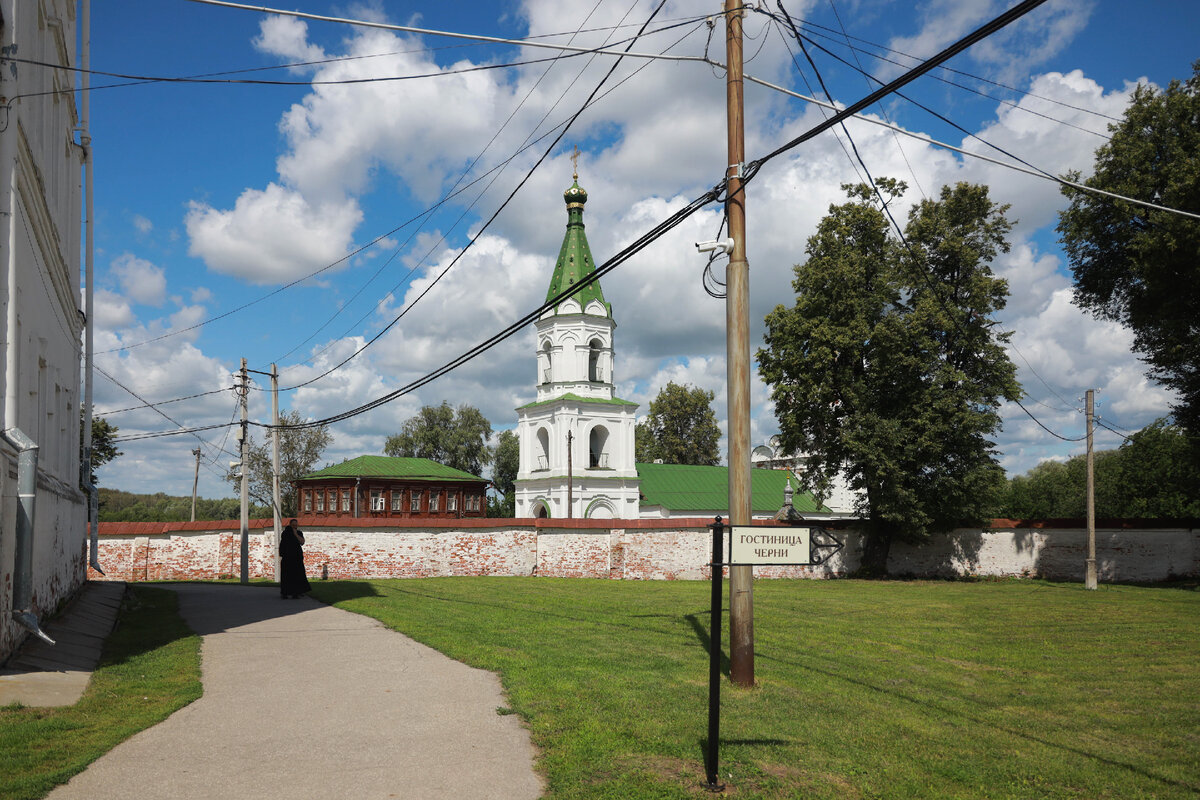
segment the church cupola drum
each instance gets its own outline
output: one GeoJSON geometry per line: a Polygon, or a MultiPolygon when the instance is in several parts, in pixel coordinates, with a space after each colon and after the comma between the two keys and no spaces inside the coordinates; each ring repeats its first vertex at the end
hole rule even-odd
{"type": "MultiPolygon", "coordinates": [[[[536,401],[517,409],[520,463],[516,484],[516,516],[619,518],[638,517],[638,481],[634,458],[635,403],[619,399],[614,393],[614,335],[616,323],[598,280],[566,296],[536,322],[536,401]]],[[[595,265],[586,236],[583,215],[588,196],[575,175],[573,184],[564,192],[567,214],[566,230],[547,293],[547,300],[562,295],[594,273],[595,265]]]]}

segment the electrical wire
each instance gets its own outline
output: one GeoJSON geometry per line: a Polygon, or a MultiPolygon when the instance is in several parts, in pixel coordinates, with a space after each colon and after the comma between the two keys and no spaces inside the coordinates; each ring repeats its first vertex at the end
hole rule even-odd
{"type": "MultiPolygon", "coordinates": [[[[1038,94],[945,65],[940,65],[939,71],[955,74],[995,86],[1014,93],[1115,122],[1121,122],[1119,118],[1088,108],[1074,105],[1058,99],[1038,94]]],[[[955,82],[935,74],[929,76],[946,84],[967,90],[991,100],[1018,108],[1023,108],[1011,101],[988,94],[967,85],[955,82]]],[[[846,36],[842,31],[842,39],[854,40],[886,52],[902,56],[913,62],[919,62],[920,58],[856,36],[846,36]]],[[[848,45],[848,49],[869,56],[885,63],[907,69],[910,65],[886,57],[878,53],[848,45]]],[[[834,29],[803,18],[801,22],[805,28],[828,31],[832,34],[839,33],[834,29]]],[[[834,42],[842,43],[838,36],[822,34],[814,30],[813,35],[822,37],[834,42]]],[[[1066,125],[1072,124],[1049,116],[1048,118],[1066,125]]],[[[1028,109],[1023,109],[1035,114],[1043,116],[1028,109]]],[[[1082,129],[1092,133],[1098,133],[1087,129],[1082,129]]],[[[752,8],[755,12],[760,9],[752,8]]]]}
{"type": "MultiPolygon", "coordinates": [[[[289,391],[309,385],[339,369],[377,341],[393,327],[424,297],[432,290],[446,273],[455,266],[507,206],[562,139],[582,113],[590,106],[603,86],[622,62],[619,58],[613,64],[579,109],[571,117],[539,158],[495,211],[485,222],[476,233],[429,285],[390,322],[353,353],[326,371],[304,382],[288,387],[289,391]]],[[[666,0],[662,0],[651,15],[651,19],[662,7],[666,0]]]]}
{"type": "MultiPolygon", "coordinates": [[[[896,232],[902,245],[916,264],[921,263],[891,211],[888,203],[871,177],[870,172],[862,158],[848,131],[843,124],[842,128],[860,164],[867,175],[871,187],[879,201],[883,212],[887,216],[896,232]]],[[[946,316],[952,323],[960,336],[965,338],[966,334],[955,313],[951,310],[933,282],[931,277],[923,268],[917,271],[946,316]]],[[[795,26],[783,5],[781,0],[777,0],[777,5],[787,24],[804,50],[804,38],[795,26]]],[[[1071,441],[1053,431],[1034,416],[1032,412],[1021,403],[1019,398],[1014,398],[1010,401],[1015,403],[1032,419],[1046,431],[1061,439],[1071,441]]],[[[805,55],[819,82],[831,101],[826,85],[815,63],[805,50],[805,55]]],[[[958,369],[947,361],[947,365],[952,369],[958,369]]],[[[946,349],[950,349],[948,342],[946,349]]]]}
{"type": "MultiPolygon", "coordinates": [[[[187,428],[151,403],[99,366],[93,363],[93,369],[98,372],[110,381],[151,408],[181,430],[174,431],[158,432],[147,434],[136,434],[114,437],[113,442],[120,442],[133,441],[145,438],[155,438],[165,435],[174,435],[182,433],[195,434],[201,431],[225,427],[220,424],[187,428]]],[[[195,438],[203,444],[213,448],[211,443],[196,435],[195,438]]],[[[222,449],[221,452],[227,452],[222,449]]]]}
{"type": "MultiPolygon", "coordinates": [[[[554,133],[557,127],[548,131],[508,158],[456,191],[450,192],[429,208],[424,210],[392,229],[378,236],[342,257],[306,275],[296,279],[239,306],[186,327],[175,329],[145,340],[98,352],[97,354],[122,352],[153,343],[200,328],[252,307],[346,262],[412,224],[431,214],[439,208],[498,170],[502,169],[525,151],[554,133]]],[[[596,100],[602,99],[636,74],[635,72],[598,96],[596,100]]],[[[685,36],[669,46],[667,50],[677,46],[685,36]]],[[[569,125],[573,118],[569,118],[558,126],[569,125]]],[[[368,312],[351,329],[360,323],[372,312],[368,312]]]]}
{"type": "Polygon", "coordinates": [[[93,413],[106,417],[110,417],[117,414],[179,402],[228,391],[228,387],[220,389],[211,390],[186,396],[151,402],[147,401],[140,405],[127,407],[109,411],[96,411],[93,413]]]}
{"type": "MultiPolygon", "coordinates": [[[[564,46],[539,45],[525,41],[526,46],[545,46],[564,51],[548,57],[495,64],[487,64],[415,74],[320,80],[244,79],[196,76],[192,77],[152,76],[82,68],[32,59],[9,57],[3,60],[35,66],[124,80],[128,82],[118,85],[89,87],[89,91],[102,88],[160,83],[185,84],[209,84],[275,86],[334,86],[367,84],[436,78],[469,73],[513,68],[591,54],[615,54],[606,48],[576,48],[564,46]]],[[[17,100],[53,94],[74,93],[81,90],[72,88],[16,95],[5,104],[9,106],[17,100]]],[[[692,22],[680,22],[654,30],[647,36],[690,24],[692,22]]],[[[667,60],[700,60],[695,57],[677,57],[661,56],[667,60]]],[[[658,57],[642,54],[643,57],[652,58],[658,57]]]]}
{"type": "MultiPolygon", "coordinates": [[[[496,176],[462,212],[459,217],[428,250],[423,258],[419,259],[392,288],[385,296],[392,294],[413,275],[413,274],[459,224],[470,210],[486,192],[516,155],[523,151],[536,131],[557,105],[557,101],[528,136],[524,140],[514,156],[502,162],[501,168],[495,172],[496,176]]],[[[464,169],[445,195],[452,196],[470,173],[512,121],[537,88],[561,58],[562,54],[558,54],[540,75],[517,105],[513,108],[508,117],[494,133],[488,142],[464,169]]],[[[411,232],[406,240],[395,248],[389,257],[346,303],[341,305],[330,318],[305,339],[275,361],[281,362],[313,339],[339,316],[347,310],[369,285],[381,275],[383,271],[423,228],[430,216],[426,216],[424,220],[411,232]]],[[[342,339],[379,308],[383,301],[378,301],[337,340],[342,339]]],[[[601,0],[598,0],[585,18],[577,32],[571,35],[570,43],[599,7],[601,0]]],[[[318,356],[333,346],[333,342],[313,356],[318,356]]],[[[573,80],[560,97],[560,101],[574,84],[573,80]]],[[[626,12],[623,22],[630,12],[626,12]]],[[[619,24],[614,30],[623,26],[619,24]]],[[[442,202],[446,200],[444,195],[442,202]]]]}
{"type": "MultiPolygon", "coordinates": [[[[900,141],[898,134],[893,129],[892,133],[894,142],[904,161],[922,198],[928,198],[914,170],[900,141]]],[[[828,0],[843,35],[849,45],[850,39],[834,0],[828,0]]],[[[885,105],[881,102],[877,105],[885,122],[892,125],[892,121],[888,116],[885,105]]],[[[851,45],[851,50],[854,54],[856,63],[861,71],[865,73],[856,53],[851,45]]],[[[868,89],[871,83],[867,80],[868,89]]]]}

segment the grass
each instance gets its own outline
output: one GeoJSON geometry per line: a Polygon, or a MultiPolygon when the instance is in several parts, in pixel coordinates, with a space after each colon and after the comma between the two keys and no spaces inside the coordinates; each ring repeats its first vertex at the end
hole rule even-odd
{"type": "Polygon", "coordinates": [[[59,708],[29,708],[18,706],[0,707],[0,799],[23,800],[42,797],[55,786],[65,782],[124,739],[160,721],[201,695],[199,638],[182,622],[177,611],[176,592],[134,585],[126,597],[115,632],[108,639],[101,661],[80,701],[75,706],[59,708]]]}
{"type": "MultiPolygon", "coordinates": [[[[756,686],[752,689],[722,688],[721,775],[730,798],[1189,798],[1200,792],[1200,592],[1186,588],[1104,586],[1098,591],[1042,582],[866,582],[848,581],[761,581],[755,584],[756,686]]],[[[709,584],[697,582],[634,582],[501,578],[444,578],[361,582],[314,582],[314,595],[347,609],[372,616],[452,657],[500,674],[509,699],[499,712],[520,714],[539,749],[549,798],[692,798],[702,794],[707,702],[709,584]]]]}

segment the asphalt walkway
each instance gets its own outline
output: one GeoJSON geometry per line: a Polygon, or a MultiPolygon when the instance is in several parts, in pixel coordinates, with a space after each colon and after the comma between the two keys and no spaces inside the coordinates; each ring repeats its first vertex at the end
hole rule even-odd
{"type": "Polygon", "coordinates": [[[305,599],[283,600],[271,588],[202,584],[162,585],[179,593],[182,618],[202,637],[203,697],[118,746],[47,797],[57,800],[135,796],[141,799],[250,797],[256,800],[322,798],[534,799],[542,793],[529,737],[516,716],[496,713],[505,703],[497,676],[463,665],[382,626],[374,620],[305,599]]]}

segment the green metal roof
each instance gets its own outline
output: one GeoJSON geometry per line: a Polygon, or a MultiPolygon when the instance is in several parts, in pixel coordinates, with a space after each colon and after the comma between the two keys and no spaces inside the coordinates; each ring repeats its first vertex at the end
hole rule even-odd
{"type": "MultiPolygon", "coordinates": [[[[720,511],[728,509],[728,467],[643,463],[637,463],[636,467],[639,476],[642,505],[662,506],[672,511],[720,511]]],[[[790,472],[783,470],[751,468],[751,513],[774,513],[783,506],[785,488],[790,472]]],[[[828,511],[817,504],[811,493],[799,491],[793,481],[793,506],[799,513],[828,511]]]]}
{"type": "Polygon", "coordinates": [[[448,479],[484,481],[484,479],[461,470],[455,469],[425,458],[365,455],[304,475],[300,480],[324,478],[361,477],[384,478],[402,478],[412,480],[427,480],[431,481],[448,479]]]}
{"type": "MultiPolygon", "coordinates": [[[[579,187],[577,180],[564,193],[568,214],[567,228],[546,297],[547,301],[565,291],[596,270],[584,228],[583,211],[587,198],[586,190],[579,187]]],[[[611,317],[611,306],[605,301],[600,284],[597,280],[571,296],[584,308],[593,300],[597,300],[605,306],[607,316],[611,317]]]]}
{"type": "Polygon", "coordinates": [[[519,410],[557,403],[561,401],[570,401],[582,403],[623,406],[637,406],[637,403],[617,398],[593,398],[585,397],[572,393],[566,393],[547,400],[531,402],[516,409],[519,410]]]}

